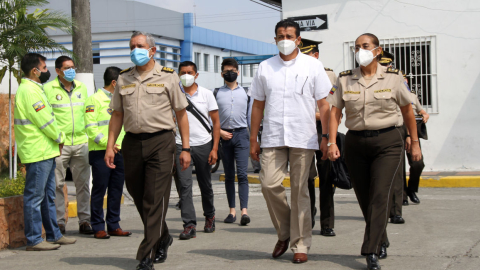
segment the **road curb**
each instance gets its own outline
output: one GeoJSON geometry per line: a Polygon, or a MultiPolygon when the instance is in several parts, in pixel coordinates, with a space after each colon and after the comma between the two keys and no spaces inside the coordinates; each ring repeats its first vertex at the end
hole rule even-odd
{"type": "MultiPolygon", "coordinates": [[[[420,187],[450,188],[471,188],[480,187],[480,176],[435,176],[437,177],[430,176],[426,176],[420,178],[420,187]]],[[[253,175],[248,175],[248,180],[249,184],[260,184],[258,173],[253,175]]],[[[283,181],[283,187],[290,187],[290,177],[286,176],[283,181]]],[[[219,181],[225,182],[225,174],[221,174],[219,181]]],[[[319,187],[319,181],[317,176],[315,179],[315,187],[319,187]]],[[[237,176],[235,181],[238,182],[237,176]]],[[[407,177],[407,181],[410,179],[407,177]]]]}
{"type": "MultiPolygon", "coordinates": [[[[68,217],[70,218],[77,217],[77,201],[75,200],[71,201],[69,201],[68,206],[68,217]]],[[[106,209],[107,207],[107,196],[104,196],[103,209],[106,209]]],[[[124,196],[122,193],[122,196],[120,204],[124,204],[124,196]]]]}

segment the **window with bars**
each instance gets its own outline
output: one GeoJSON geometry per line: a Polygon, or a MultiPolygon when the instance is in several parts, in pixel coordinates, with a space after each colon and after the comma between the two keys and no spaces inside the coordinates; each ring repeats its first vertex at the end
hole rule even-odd
{"type": "MultiPolygon", "coordinates": [[[[174,53],[176,53],[173,56],[173,60],[178,61],[179,61],[179,55],[175,55],[179,53],[179,49],[175,49],[174,47],[173,52],[174,53]]],[[[178,62],[173,62],[173,66],[174,68],[178,68],[179,64],[178,62]]]]}
{"type": "MultiPolygon", "coordinates": [[[[403,38],[380,39],[380,45],[384,50],[389,52],[395,56],[392,66],[405,72],[410,88],[415,91],[424,109],[432,113],[438,113],[437,79],[436,58],[436,40],[435,36],[423,36],[419,37],[403,38]]],[[[355,60],[354,41],[344,43],[344,64],[346,70],[359,67],[355,60]]]]}
{"type": "Polygon", "coordinates": [[[160,63],[162,66],[166,66],[166,60],[163,59],[166,59],[166,55],[167,47],[165,47],[161,46],[160,49],[160,59],[161,57],[160,63]]]}
{"type": "Polygon", "coordinates": [[[100,48],[98,43],[94,43],[93,45],[92,43],[92,52],[93,60],[93,64],[100,64],[100,52],[99,48],[100,48]]]}
{"type": "Polygon", "coordinates": [[[209,54],[204,54],[204,71],[209,71],[209,54]]]}

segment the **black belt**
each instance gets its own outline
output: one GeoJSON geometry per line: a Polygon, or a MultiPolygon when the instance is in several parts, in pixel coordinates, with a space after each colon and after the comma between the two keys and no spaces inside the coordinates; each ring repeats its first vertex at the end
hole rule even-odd
{"type": "Polygon", "coordinates": [[[243,130],[247,128],[245,127],[240,127],[242,128],[228,129],[221,129],[225,131],[226,131],[230,133],[237,131],[243,130]]]}
{"type": "Polygon", "coordinates": [[[154,137],[162,134],[167,132],[171,132],[173,130],[163,130],[161,131],[160,131],[152,133],[139,133],[137,134],[129,132],[126,132],[126,136],[127,134],[128,136],[138,140],[147,140],[154,137]]]}
{"type": "Polygon", "coordinates": [[[357,136],[370,137],[378,136],[380,134],[388,132],[395,129],[397,127],[393,126],[391,127],[390,127],[378,130],[365,130],[361,131],[349,130],[348,132],[352,134],[357,136]]]}

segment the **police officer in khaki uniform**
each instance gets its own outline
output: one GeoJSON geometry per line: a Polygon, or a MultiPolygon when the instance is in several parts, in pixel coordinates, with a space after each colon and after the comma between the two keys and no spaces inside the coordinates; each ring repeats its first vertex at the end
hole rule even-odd
{"type": "Polygon", "coordinates": [[[105,157],[105,161],[108,167],[115,168],[114,161],[115,152],[114,145],[123,125],[126,132],[122,145],[124,161],[126,188],[133,198],[144,225],[144,237],[138,249],[137,258],[140,262],[136,269],[152,270],[154,262],[163,262],[167,256],[167,250],[173,241],[169,233],[165,219],[169,200],[175,154],[175,127],[172,110],[175,112],[182,139],[182,152],[180,156],[180,162],[184,171],[190,164],[189,132],[188,121],[185,109],[188,105],[185,95],[179,87],[179,77],[171,68],[163,67],[152,58],[156,54],[155,40],[149,33],[135,32],[130,39],[131,59],[135,66],[125,70],[120,73],[113,97],[110,106],[113,110],[109,126],[108,142],[105,157]]]}
{"type": "Polygon", "coordinates": [[[400,130],[394,126],[399,122],[396,110],[398,104],[401,109],[403,117],[412,137],[411,151],[413,160],[419,160],[421,156],[416,129],[416,124],[411,105],[411,96],[399,71],[395,69],[383,67],[377,62],[382,51],[377,37],[372,34],[363,34],[357,38],[355,45],[356,59],[361,67],[351,70],[345,71],[341,73],[327,100],[332,106],[329,124],[329,132],[328,155],[330,160],[336,160],[340,155],[336,142],[336,135],[341,111],[345,106],[346,116],[346,126],[349,130],[346,135],[345,148],[345,157],[352,183],[363,214],[366,222],[365,234],[361,254],[367,257],[367,269],[381,269],[378,261],[378,257],[381,252],[386,253],[386,248],[389,244],[386,232],[389,211],[391,206],[392,187],[395,176],[400,168],[403,151],[403,139],[400,130]]]}
{"type": "MultiPolygon", "coordinates": [[[[317,210],[315,206],[316,197],[315,190],[315,179],[318,169],[319,179],[320,203],[320,217],[321,227],[320,234],[324,236],[335,236],[334,227],[334,203],[333,199],[334,195],[334,189],[329,175],[330,161],[321,159],[322,155],[321,151],[317,150],[315,153],[317,159],[312,159],[308,181],[308,187],[310,196],[312,220],[312,229],[315,224],[315,217],[317,210]]],[[[316,41],[307,39],[303,39],[299,47],[302,53],[313,57],[317,59],[319,58],[319,50],[318,45],[322,43],[321,41],[316,41]]],[[[316,112],[316,124],[319,143],[320,145],[322,138],[322,127],[320,119],[320,113],[317,107],[316,112]]],[[[331,68],[325,68],[325,72],[333,86],[337,79],[336,75],[331,68]]]]}

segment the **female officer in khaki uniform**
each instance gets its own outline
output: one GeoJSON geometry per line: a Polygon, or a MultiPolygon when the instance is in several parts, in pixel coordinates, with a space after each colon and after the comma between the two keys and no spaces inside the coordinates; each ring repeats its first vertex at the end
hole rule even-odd
{"type": "Polygon", "coordinates": [[[400,170],[401,158],[404,146],[401,131],[395,126],[398,121],[396,109],[398,105],[401,109],[405,123],[410,132],[412,141],[411,152],[414,160],[419,160],[421,156],[416,129],[416,125],[411,103],[411,96],[405,84],[401,73],[396,69],[382,67],[377,60],[382,51],[377,37],[372,34],[363,34],[357,38],[355,45],[356,59],[361,67],[340,73],[337,83],[331,90],[327,100],[332,106],[329,127],[329,145],[328,155],[330,160],[336,160],[341,155],[336,144],[336,135],[341,111],[345,106],[346,114],[346,126],[349,130],[346,135],[345,150],[345,156],[352,183],[363,214],[366,222],[365,234],[361,254],[367,257],[367,269],[381,269],[377,259],[382,250],[385,254],[388,243],[386,231],[389,211],[391,207],[392,186],[396,173],[400,170]]]}

